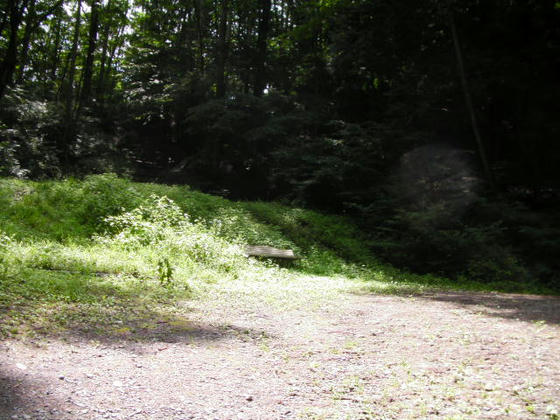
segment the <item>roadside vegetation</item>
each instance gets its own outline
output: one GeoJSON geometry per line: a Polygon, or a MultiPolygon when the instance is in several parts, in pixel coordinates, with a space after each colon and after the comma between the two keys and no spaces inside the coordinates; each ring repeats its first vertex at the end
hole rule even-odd
{"type": "Polygon", "coordinates": [[[88,334],[125,334],[137,324],[155,322],[163,317],[173,318],[174,306],[168,303],[189,299],[219,300],[242,294],[274,305],[287,293],[293,293],[292,305],[296,306],[311,301],[320,304],[322,296],[339,292],[416,293],[432,289],[456,289],[540,293],[555,293],[543,286],[526,281],[476,282],[463,277],[458,280],[404,272],[376,260],[366,239],[352,223],[343,218],[273,203],[253,202],[235,202],[195,191],[186,186],[169,186],[133,182],[108,174],[61,181],[25,181],[8,178],[0,179],[0,336],[28,336],[79,329],[88,334]],[[249,244],[293,249],[301,259],[288,263],[245,257],[244,246],[249,244]]]}

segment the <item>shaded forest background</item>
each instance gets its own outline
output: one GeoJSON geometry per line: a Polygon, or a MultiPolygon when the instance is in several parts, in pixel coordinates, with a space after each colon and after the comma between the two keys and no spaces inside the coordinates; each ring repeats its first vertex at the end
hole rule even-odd
{"type": "Polygon", "coordinates": [[[277,200],[347,215],[355,220],[368,235],[370,248],[382,259],[411,270],[488,281],[534,281],[560,288],[560,105],[560,2],[553,0],[458,0],[417,2],[410,0],[72,0],[0,0],[0,175],[37,179],[114,172],[140,180],[185,184],[234,199],[277,200]]]}

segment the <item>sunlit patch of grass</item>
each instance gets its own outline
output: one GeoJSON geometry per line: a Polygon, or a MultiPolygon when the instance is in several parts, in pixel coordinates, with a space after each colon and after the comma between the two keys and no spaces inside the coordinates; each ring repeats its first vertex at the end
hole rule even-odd
{"type": "Polygon", "coordinates": [[[0,329],[5,336],[36,330],[33,325],[43,325],[44,330],[66,328],[63,320],[77,316],[82,324],[97,325],[105,320],[114,319],[124,322],[113,327],[116,334],[127,335],[139,327],[126,322],[135,304],[160,314],[162,302],[174,302],[180,299],[200,299],[209,309],[226,301],[233,305],[264,305],[282,310],[305,308],[311,309],[343,305],[351,293],[414,294],[443,289],[500,290],[500,286],[470,282],[463,278],[461,283],[429,275],[413,275],[379,263],[370,253],[360,232],[346,219],[273,203],[237,203],[191,190],[189,187],[134,183],[110,174],[69,180],[33,182],[0,178],[0,329]],[[283,267],[275,261],[248,259],[242,250],[246,244],[292,248],[300,259],[283,267]]]}
{"type": "Polygon", "coordinates": [[[299,274],[286,270],[264,270],[257,268],[234,280],[217,280],[216,283],[204,285],[200,291],[200,296],[205,302],[205,306],[219,305],[225,301],[231,302],[231,306],[263,306],[276,310],[323,309],[327,304],[332,307],[343,304],[346,300],[349,292],[358,293],[365,290],[364,285],[357,281],[340,276],[327,277],[299,274]]]}

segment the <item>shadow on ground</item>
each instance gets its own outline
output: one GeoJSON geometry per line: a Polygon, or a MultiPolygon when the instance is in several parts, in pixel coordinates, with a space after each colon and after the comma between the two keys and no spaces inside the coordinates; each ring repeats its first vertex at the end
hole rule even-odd
{"type": "Polygon", "coordinates": [[[154,342],[175,343],[192,343],[214,341],[238,337],[249,339],[263,336],[263,331],[241,330],[217,324],[207,324],[193,321],[188,306],[176,306],[178,297],[171,293],[168,297],[164,288],[141,289],[104,281],[94,274],[87,274],[30,269],[10,279],[3,296],[0,289],[0,337],[35,337],[58,338],[82,341],[94,340],[105,344],[129,342],[134,343],[154,342]],[[156,296],[142,296],[154,292],[160,293],[156,296]]]}
{"type": "Polygon", "coordinates": [[[0,419],[21,418],[56,418],[57,414],[56,407],[60,406],[59,402],[51,395],[47,395],[43,387],[39,386],[18,375],[3,371],[0,374],[0,419]]]}
{"type": "Polygon", "coordinates": [[[446,292],[444,293],[438,293],[421,295],[419,298],[451,303],[459,307],[467,309],[472,312],[479,312],[486,315],[508,319],[530,322],[545,322],[551,324],[560,324],[560,297],[552,296],[523,295],[515,294],[505,294],[462,292],[446,292]]]}
{"type": "Polygon", "coordinates": [[[171,303],[152,304],[148,305],[132,300],[122,300],[107,306],[96,303],[77,303],[29,301],[20,302],[7,308],[0,308],[0,327],[4,327],[4,335],[11,336],[63,339],[74,341],[95,341],[106,345],[129,343],[181,343],[192,344],[229,339],[256,340],[269,335],[265,331],[233,327],[229,325],[207,324],[190,320],[188,309],[178,312],[172,312],[168,309],[175,306],[171,303]],[[18,324],[17,330],[8,326],[18,324]]]}

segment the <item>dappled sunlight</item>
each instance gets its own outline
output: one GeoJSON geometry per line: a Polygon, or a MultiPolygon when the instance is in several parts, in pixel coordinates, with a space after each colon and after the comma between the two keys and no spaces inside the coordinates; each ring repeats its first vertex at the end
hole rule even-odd
{"type": "Polygon", "coordinates": [[[0,420],[200,419],[541,418],[559,420],[560,370],[560,242],[560,80],[558,70],[560,0],[530,1],[253,0],[249,1],[8,0],[0,12],[0,370],[0,420]]]}
{"type": "Polygon", "coordinates": [[[86,299],[86,291],[79,291],[76,296],[68,296],[67,289],[60,291],[61,295],[54,294],[55,289],[45,290],[46,297],[24,298],[13,296],[11,301],[2,303],[3,309],[0,318],[0,328],[3,336],[26,339],[43,338],[51,338],[77,340],[92,340],[108,343],[129,342],[133,343],[152,342],[177,342],[192,343],[209,340],[218,340],[226,338],[231,333],[217,326],[201,324],[190,319],[190,309],[183,307],[179,308],[174,305],[178,294],[166,297],[164,293],[150,297],[149,293],[130,293],[135,288],[117,281],[93,285],[99,279],[73,275],[88,283],[87,293],[91,299],[86,299]]]}
{"type": "Polygon", "coordinates": [[[206,286],[200,295],[207,306],[220,305],[225,301],[234,306],[238,305],[259,307],[264,304],[279,311],[313,307],[321,309],[322,306],[344,301],[348,292],[360,293],[367,289],[362,282],[342,276],[318,276],[303,274],[298,274],[291,271],[281,269],[274,272],[255,272],[250,276],[210,284],[206,286]]]}
{"type": "MultiPolygon", "coordinates": [[[[29,183],[19,181],[0,186],[8,201],[0,203],[5,208],[15,201],[16,191],[25,190],[20,199],[27,202],[0,215],[8,229],[1,231],[0,304],[5,309],[0,321],[3,336],[54,335],[84,337],[93,336],[115,341],[218,339],[221,335],[211,327],[189,323],[188,314],[171,311],[177,301],[187,299],[212,309],[229,301],[232,306],[269,307],[279,311],[321,307],[344,302],[351,296],[370,293],[408,295],[457,288],[456,282],[435,276],[411,274],[377,262],[369,252],[355,226],[346,219],[281,205],[260,202],[238,203],[192,191],[185,187],[173,187],[134,183],[109,175],[89,177],[84,181],[29,183]],[[250,243],[292,249],[300,259],[286,263],[268,259],[247,258],[242,247],[250,243]],[[73,208],[71,202],[82,200],[80,206],[73,208]],[[41,233],[35,237],[34,226],[39,226],[41,233]]],[[[463,281],[459,286],[472,290],[491,290],[494,285],[463,281]]],[[[554,315],[542,316],[551,321],[554,315]]]]}

